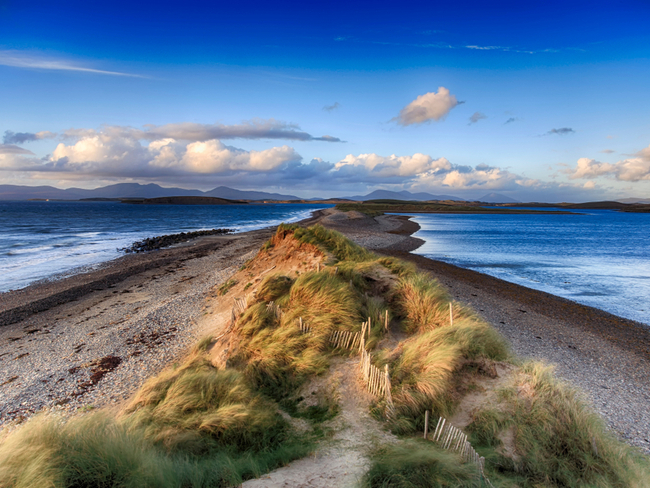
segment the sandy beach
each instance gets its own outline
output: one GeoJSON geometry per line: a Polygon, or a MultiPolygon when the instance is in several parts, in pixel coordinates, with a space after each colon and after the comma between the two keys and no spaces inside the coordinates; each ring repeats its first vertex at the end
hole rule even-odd
{"type": "MultiPolygon", "coordinates": [[[[98,270],[0,295],[0,425],[23,419],[41,410],[73,410],[119,404],[152,375],[181,356],[197,339],[209,333],[201,320],[205,300],[246,261],[252,257],[274,231],[269,229],[233,235],[206,237],[163,250],[120,258],[98,270]]],[[[556,364],[558,375],[581,388],[614,430],[627,441],[650,452],[650,328],[570,301],[409,253],[422,243],[411,236],[419,227],[406,217],[384,216],[373,218],[352,212],[345,214],[331,210],[319,211],[302,225],[318,222],[339,231],[367,248],[412,261],[446,285],[454,299],[467,303],[509,339],[516,354],[556,364]]]]}

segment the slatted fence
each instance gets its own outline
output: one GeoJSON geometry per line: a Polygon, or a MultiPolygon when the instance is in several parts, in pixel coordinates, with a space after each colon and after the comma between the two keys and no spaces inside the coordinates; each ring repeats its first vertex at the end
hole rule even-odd
{"type": "Polygon", "coordinates": [[[282,312],[279,306],[272,301],[267,304],[267,310],[271,311],[278,320],[281,320],[282,314],[282,312]]]}
{"type": "Polygon", "coordinates": [[[425,423],[424,438],[432,441],[438,444],[442,449],[449,450],[459,453],[464,462],[470,462],[476,465],[478,469],[481,482],[485,482],[489,487],[494,488],[484,472],[485,458],[478,454],[467,440],[467,435],[447,421],[444,417],[440,417],[432,436],[428,436],[428,428],[429,412],[425,411],[425,423]]]}
{"type": "MultiPolygon", "coordinates": [[[[387,406],[387,417],[394,418],[395,411],[392,399],[390,378],[387,364],[384,371],[372,364],[371,357],[365,346],[366,340],[366,335],[369,335],[372,320],[368,319],[368,321],[363,323],[361,332],[354,333],[347,331],[337,330],[333,331],[328,339],[330,343],[336,348],[340,348],[356,350],[358,348],[360,355],[360,371],[367,388],[370,393],[377,397],[385,397],[387,406]]],[[[308,334],[312,332],[311,328],[304,323],[302,317],[299,317],[298,322],[299,329],[304,333],[308,334]]],[[[386,323],[388,316],[386,313],[386,323]]]]}

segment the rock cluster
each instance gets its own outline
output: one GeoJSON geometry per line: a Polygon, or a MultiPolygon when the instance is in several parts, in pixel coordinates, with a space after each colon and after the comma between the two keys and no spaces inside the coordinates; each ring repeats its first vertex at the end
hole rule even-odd
{"type": "Polygon", "coordinates": [[[225,229],[217,229],[197,231],[187,233],[183,232],[176,234],[166,235],[147,238],[141,241],[137,241],[128,247],[119,249],[117,250],[129,253],[137,253],[150,251],[170,246],[177,243],[186,241],[194,238],[213,235],[222,235],[232,233],[235,231],[231,229],[223,228],[225,229]]]}

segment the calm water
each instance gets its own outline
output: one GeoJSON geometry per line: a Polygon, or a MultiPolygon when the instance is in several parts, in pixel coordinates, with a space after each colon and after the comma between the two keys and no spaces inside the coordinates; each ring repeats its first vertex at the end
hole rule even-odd
{"type": "Polygon", "coordinates": [[[286,204],[264,205],[194,206],[168,205],[131,205],[112,202],[0,202],[0,292],[24,287],[37,280],[74,273],[83,268],[93,267],[122,255],[117,249],[125,247],[145,237],[196,230],[228,227],[240,231],[253,230],[285,222],[294,222],[309,217],[312,211],[321,208],[331,207],[331,205],[298,205],[286,204]]]}
{"type": "Polygon", "coordinates": [[[422,228],[414,235],[426,241],[415,253],[494,276],[511,282],[557,295],[627,318],[650,324],[650,214],[640,214],[588,210],[584,215],[418,215],[413,218],[422,228]]]}

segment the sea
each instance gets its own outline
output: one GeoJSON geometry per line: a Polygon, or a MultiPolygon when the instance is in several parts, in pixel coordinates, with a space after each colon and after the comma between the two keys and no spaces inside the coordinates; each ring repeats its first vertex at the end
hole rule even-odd
{"type": "MultiPolygon", "coordinates": [[[[567,214],[415,214],[413,218],[422,228],[414,235],[426,241],[415,253],[559,296],[650,325],[650,214],[620,212],[604,210],[582,210],[567,214]]],[[[120,249],[146,237],[225,227],[240,232],[302,220],[309,217],[313,211],[332,206],[313,204],[280,204],[211,206],[157,205],[134,205],[115,202],[12,202],[0,201],[0,293],[25,287],[36,282],[57,279],[97,268],[125,254],[120,249]]]]}
{"type": "Polygon", "coordinates": [[[422,227],[414,236],[424,240],[425,244],[413,253],[483,273],[530,288],[550,293],[630,319],[650,325],[650,213],[627,213],[605,210],[581,210],[568,214],[417,214],[411,219],[422,227]]]}
{"type": "Polygon", "coordinates": [[[217,228],[227,228],[241,232],[303,220],[311,216],[312,212],[333,205],[300,204],[194,205],[140,205],[104,202],[0,201],[0,292],[19,289],[43,280],[55,280],[81,272],[95,269],[125,254],[120,250],[143,238],[176,233],[217,228]]]}

